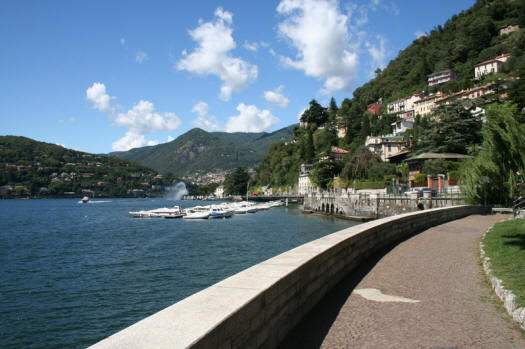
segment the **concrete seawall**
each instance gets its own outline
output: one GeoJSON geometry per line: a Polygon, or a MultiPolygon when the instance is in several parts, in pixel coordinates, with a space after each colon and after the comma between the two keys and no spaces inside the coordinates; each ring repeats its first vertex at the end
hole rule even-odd
{"type": "Polygon", "coordinates": [[[331,193],[318,193],[305,196],[304,201],[304,209],[312,212],[354,217],[380,218],[395,215],[418,211],[422,209],[426,209],[444,207],[449,207],[463,204],[463,199],[459,197],[430,197],[418,198],[417,195],[411,197],[401,196],[386,196],[374,194],[370,195],[349,194],[335,195],[331,193]]]}
{"type": "Polygon", "coordinates": [[[345,229],[300,246],[249,268],[187,298],[119,332],[96,344],[91,348],[183,348],[187,347],[202,348],[274,348],[294,326],[338,283],[370,255],[400,240],[433,226],[462,217],[483,212],[483,208],[475,206],[456,206],[422,211],[384,218],[345,229]]]}

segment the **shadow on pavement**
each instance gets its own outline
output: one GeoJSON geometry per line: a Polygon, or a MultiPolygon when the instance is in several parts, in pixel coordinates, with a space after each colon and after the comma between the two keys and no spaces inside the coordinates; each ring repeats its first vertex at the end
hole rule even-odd
{"type": "Polygon", "coordinates": [[[388,248],[382,250],[370,257],[344,279],[318,303],[298,325],[288,334],[277,348],[282,349],[298,348],[303,349],[319,348],[346,301],[360,281],[370,272],[379,261],[395,247],[406,239],[397,242],[388,248]]]}

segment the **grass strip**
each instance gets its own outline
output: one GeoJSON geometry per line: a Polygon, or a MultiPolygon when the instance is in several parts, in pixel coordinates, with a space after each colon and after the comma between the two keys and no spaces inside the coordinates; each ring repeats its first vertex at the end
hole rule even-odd
{"type": "Polygon", "coordinates": [[[495,224],[493,228],[486,234],[483,240],[484,248],[486,256],[490,258],[492,272],[495,277],[502,280],[504,286],[507,290],[511,290],[516,296],[516,307],[525,307],[525,219],[518,219],[500,222],[495,224]]]}

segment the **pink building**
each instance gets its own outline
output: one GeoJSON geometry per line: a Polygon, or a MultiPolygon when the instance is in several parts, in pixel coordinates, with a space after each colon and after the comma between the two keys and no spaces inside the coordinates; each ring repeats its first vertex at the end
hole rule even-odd
{"type": "Polygon", "coordinates": [[[448,69],[443,71],[438,72],[428,75],[428,86],[431,86],[440,84],[445,83],[452,80],[456,80],[458,78],[457,77],[456,73],[452,70],[448,69]]]}
{"type": "Polygon", "coordinates": [[[379,113],[379,111],[382,105],[381,104],[373,103],[368,105],[367,110],[371,113],[375,115],[378,115],[379,113]]]}

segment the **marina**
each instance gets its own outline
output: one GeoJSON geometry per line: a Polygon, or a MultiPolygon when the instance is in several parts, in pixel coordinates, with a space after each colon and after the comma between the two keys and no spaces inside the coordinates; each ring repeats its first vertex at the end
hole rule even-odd
{"type": "Polygon", "coordinates": [[[281,207],[285,205],[283,201],[278,200],[265,203],[258,203],[246,201],[205,205],[201,206],[189,207],[183,210],[177,205],[170,208],[164,207],[151,210],[130,211],[129,215],[134,218],[166,218],[170,219],[174,218],[195,219],[222,218],[229,218],[236,214],[254,213],[258,211],[266,211],[273,207],[281,207]]]}

